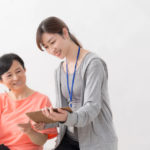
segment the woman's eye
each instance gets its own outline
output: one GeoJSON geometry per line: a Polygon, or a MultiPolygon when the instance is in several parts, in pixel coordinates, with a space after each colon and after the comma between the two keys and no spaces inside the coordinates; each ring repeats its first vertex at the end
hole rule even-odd
{"type": "Polygon", "coordinates": [[[20,70],[16,72],[18,73],[22,72],[20,71],[20,70]]]}
{"type": "Polygon", "coordinates": [[[13,75],[10,74],[6,76],[8,77],[9,78],[13,75]]]}
{"type": "Polygon", "coordinates": [[[56,42],[54,41],[53,41],[49,44],[54,44],[56,42]]]}

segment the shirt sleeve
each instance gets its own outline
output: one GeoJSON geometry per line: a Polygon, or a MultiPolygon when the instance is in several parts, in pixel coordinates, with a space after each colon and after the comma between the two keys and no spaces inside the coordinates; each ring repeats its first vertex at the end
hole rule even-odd
{"type": "Polygon", "coordinates": [[[102,86],[105,79],[106,81],[106,73],[105,73],[103,65],[100,59],[93,59],[88,66],[86,71],[85,74],[85,82],[84,99],[84,103],[82,107],[75,112],[71,113],[68,113],[68,117],[66,122],[64,124],[68,126],[83,127],[90,123],[91,122],[97,117],[101,110],[102,104],[102,94],[101,96],[102,90],[102,86]]]}

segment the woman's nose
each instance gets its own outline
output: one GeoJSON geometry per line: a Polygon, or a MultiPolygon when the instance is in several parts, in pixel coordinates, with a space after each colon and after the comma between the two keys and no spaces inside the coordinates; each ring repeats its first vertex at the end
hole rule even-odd
{"type": "Polygon", "coordinates": [[[50,47],[51,48],[47,49],[48,52],[52,54],[54,54],[54,50],[55,52],[54,48],[50,47]]]}
{"type": "Polygon", "coordinates": [[[13,80],[17,80],[18,78],[18,77],[15,73],[13,76],[13,80]]]}

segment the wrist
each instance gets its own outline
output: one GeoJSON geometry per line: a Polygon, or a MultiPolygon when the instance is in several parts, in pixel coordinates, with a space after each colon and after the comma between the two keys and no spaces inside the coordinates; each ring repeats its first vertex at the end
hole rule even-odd
{"type": "Polygon", "coordinates": [[[61,123],[62,123],[62,124],[66,122],[68,117],[68,113],[70,112],[67,112],[66,116],[64,117],[65,118],[58,122],[61,123]]]}

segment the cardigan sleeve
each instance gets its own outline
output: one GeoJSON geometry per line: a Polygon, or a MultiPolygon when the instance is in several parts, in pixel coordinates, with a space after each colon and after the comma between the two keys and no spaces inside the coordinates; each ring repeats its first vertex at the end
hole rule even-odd
{"type": "Polygon", "coordinates": [[[91,122],[97,117],[101,110],[102,104],[102,87],[104,83],[105,80],[107,80],[107,76],[102,62],[100,59],[93,59],[89,64],[87,67],[85,74],[85,80],[84,101],[83,99],[84,103],[83,106],[75,112],[71,113],[68,113],[68,117],[65,123],[64,124],[68,126],[83,127],[90,123],[91,122]]]}

